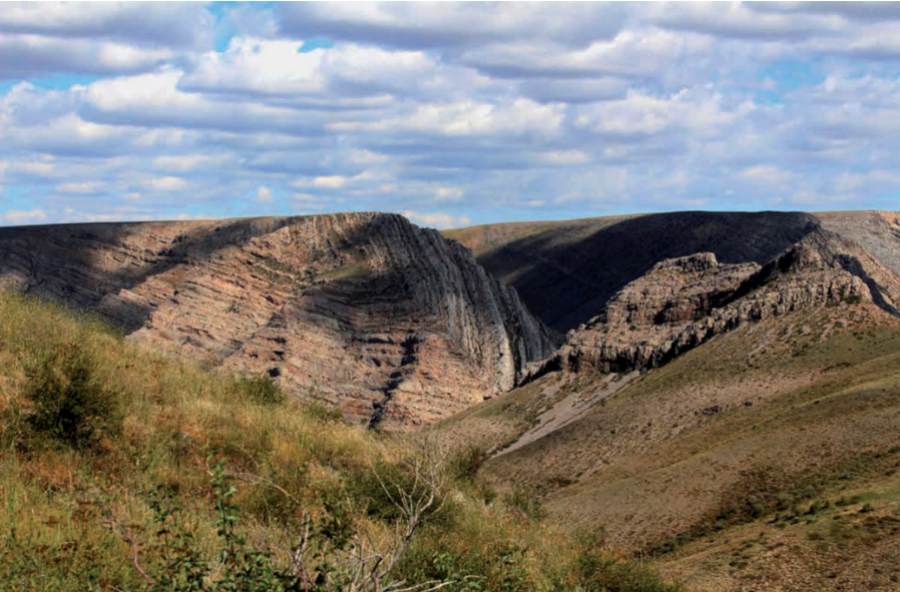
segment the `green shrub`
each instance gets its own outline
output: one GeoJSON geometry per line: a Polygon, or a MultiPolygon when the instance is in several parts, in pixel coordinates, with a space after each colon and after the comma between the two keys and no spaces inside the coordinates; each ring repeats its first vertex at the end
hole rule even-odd
{"type": "Polygon", "coordinates": [[[257,377],[241,377],[236,380],[233,385],[233,389],[237,392],[239,396],[258,404],[265,405],[277,405],[282,404],[286,401],[286,397],[268,375],[264,375],[257,377]]]}
{"type": "MultiPolygon", "coordinates": [[[[153,592],[286,592],[303,590],[299,577],[288,569],[277,567],[270,552],[259,550],[248,544],[237,527],[240,516],[239,507],[232,501],[237,490],[231,483],[233,479],[224,469],[224,459],[220,459],[209,468],[214,497],[215,524],[219,541],[217,552],[209,556],[195,541],[194,533],[184,527],[179,518],[179,511],[173,507],[163,487],[149,493],[149,499],[156,527],[153,544],[155,561],[142,576],[147,584],[146,589],[153,592]]],[[[132,535],[119,532],[124,539],[134,541],[132,535]]],[[[139,566],[135,550],[135,569],[139,566]]],[[[210,453],[208,463],[214,459],[210,453]]]]}
{"type": "Polygon", "coordinates": [[[474,445],[455,453],[447,460],[447,472],[450,477],[463,482],[472,482],[485,461],[487,457],[483,447],[474,445]]]}
{"type": "Polygon", "coordinates": [[[328,423],[335,422],[343,420],[343,413],[341,409],[330,405],[326,403],[314,402],[303,404],[303,410],[305,415],[313,419],[328,423]]]}
{"type": "Polygon", "coordinates": [[[582,530],[575,533],[576,550],[577,554],[575,564],[581,586],[579,589],[585,592],[680,592],[685,589],[679,584],[669,584],[648,564],[641,561],[627,561],[611,554],[606,545],[606,532],[602,527],[590,530],[582,530]]]}
{"type": "Polygon", "coordinates": [[[28,374],[26,397],[33,407],[28,421],[35,432],[79,449],[84,449],[97,445],[102,438],[115,435],[121,428],[120,393],[103,382],[97,372],[95,358],[78,343],[72,342],[45,355],[28,374]]]}

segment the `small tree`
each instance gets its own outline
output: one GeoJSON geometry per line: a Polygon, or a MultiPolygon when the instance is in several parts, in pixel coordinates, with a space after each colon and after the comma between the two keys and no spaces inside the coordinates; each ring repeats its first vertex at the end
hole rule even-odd
{"type": "Polygon", "coordinates": [[[402,472],[411,478],[401,481],[381,474],[373,467],[375,479],[395,510],[396,517],[386,531],[354,512],[349,496],[335,503],[326,501],[325,512],[314,519],[304,508],[296,544],[288,551],[289,565],[278,568],[271,553],[254,549],[238,531],[239,509],[232,501],[236,489],[232,484],[233,479],[276,488],[302,509],[302,503],[274,482],[246,473],[226,473],[224,460],[209,455],[209,472],[215,498],[216,523],[221,549],[217,557],[206,557],[194,542],[193,535],[180,526],[175,509],[160,489],[149,493],[149,500],[155,516],[156,563],[146,569],[142,567],[137,536],[126,525],[131,521],[114,510],[107,514],[112,532],[130,545],[133,565],[152,592],[210,591],[351,592],[429,592],[464,582],[475,588],[479,577],[456,573],[447,578],[411,584],[392,578],[391,573],[409,547],[422,523],[443,507],[443,491],[447,482],[444,456],[438,446],[425,446],[419,453],[401,463],[402,472]]]}

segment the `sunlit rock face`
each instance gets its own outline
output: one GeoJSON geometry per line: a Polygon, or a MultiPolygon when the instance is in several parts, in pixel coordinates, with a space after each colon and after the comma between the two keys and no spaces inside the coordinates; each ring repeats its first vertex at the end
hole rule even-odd
{"type": "Polygon", "coordinates": [[[601,371],[642,369],[656,367],[717,335],[737,328],[746,323],[809,308],[859,302],[870,302],[895,315],[899,314],[892,296],[900,293],[900,279],[859,245],[832,232],[819,228],[764,266],[754,264],[720,264],[712,253],[703,253],[659,262],[645,275],[629,284],[615,295],[597,317],[569,332],[565,344],[549,364],[574,371],[591,370],[601,371]]]}
{"type": "Polygon", "coordinates": [[[416,227],[400,216],[374,212],[323,216],[164,223],[64,225],[0,230],[0,287],[59,300],[77,308],[95,311],[126,332],[128,339],[168,350],[174,349],[204,363],[252,375],[268,374],[291,395],[315,398],[341,408],[350,419],[390,428],[403,428],[433,422],[517,385],[526,364],[554,353],[547,328],[527,311],[514,291],[489,276],[466,249],[433,231],[416,227]]]}

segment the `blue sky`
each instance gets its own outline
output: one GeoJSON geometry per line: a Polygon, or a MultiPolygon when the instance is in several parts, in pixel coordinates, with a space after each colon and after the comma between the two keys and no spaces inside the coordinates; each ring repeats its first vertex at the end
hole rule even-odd
{"type": "Polygon", "coordinates": [[[511,220],[533,220],[686,209],[761,210],[897,209],[900,167],[900,3],[824,3],[458,4],[218,3],[5,3],[0,15],[0,225],[86,221],[196,218],[375,210],[401,212],[423,226],[445,227],[511,220]]]}

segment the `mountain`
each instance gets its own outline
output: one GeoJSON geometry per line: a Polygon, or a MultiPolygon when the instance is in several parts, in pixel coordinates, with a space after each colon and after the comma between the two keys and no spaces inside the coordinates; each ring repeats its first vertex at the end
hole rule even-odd
{"type": "MultiPolygon", "coordinates": [[[[727,234],[707,227],[703,234],[717,238],[708,250],[661,259],[637,251],[633,258],[653,263],[635,278],[609,280],[608,285],[622,283],[587,320],[571,328],[557,355],[531,367],[527,384],[440,423],[436,428],[454,441],[479,444],[490,453],[481,474],[499,490],[534,499],[553,523],[577,529],[602,526],[613,544],[654,561],[657,567],[698,590],[896,590],[900,572],[893,559],[900,549],[900,371],[900,330],[897,216],[885,212],[797,215],[809,225],[775,224],[780,240],[796,229],[802,236],[765,261],[753,260],[749,249],[737,257],[727,234]]],[[[523,244],[537,245],[536,237],[480,229],[475,234],[495,240],[493,247],[474,246],[482,259],[521,256],[523,244]]],[[[580,242],[598,246],[582,222],[542,228],[577,253],[580,242]]],[[[622,263],[597,262],[595,269],[623,269],[622,263]]],[[[778,241],[757,237],[755,252],[778,241]]],[[[559,258],[545,258],[541,265],[558,264],[559,258]]],[[[506,277],[515,285],[523,276],[512,274],[506,277]]],[[[648,243],[661,244],[658,236],[647,236],[648,243]]],[[[594,264],[580,259],[580,269],[594,264]]]]}
{"type": "Polygon", "coordinates": [[[528,223],[479,227],[446,232],[445,236],[458,241],[472,249],[481,264],[491,273],[516,289],[530,310],[556,330],[565,332],[595,316],[611,297],[625,285],[643,275],[660,261],[711,251],[721,263],[764,263],[805,236],[816,227],[817,220],[809,214],[771,212],[751,213],[680,212],[676,213],[606,217],[550,223],[528,223]]]}
{"type": "Polygon", "coordinates": [[[612,298],[596,318],[570,333],[565,344],[548,366],[579,370],[586,366],[605,372],[658,367],[715,336],[735,329],[744,324],[795,311],[847,302],[867,301],[900,318],[893,296],[900,295],[900,279],[858,245],[824,229],[817,229],[763,267],[753,264],[719,264],[714,254],[704,253],[660,262],[645,275],[629,284],[612,298]]]}
{"type": "Polygon", "coordinates": [[[0,230],[0,288],[41,296],[95,313],[122,329],[130,343],[187,355],[221,371],[270,376],[296,398],[331,403],[357,424],[394,429],[416,427],[456,444],[475,504],[489,512],[518,512],[594,542],[602,529],[608,545],[652,562],[655,568],[697,590],[828,590],[895,589],[900,577],[900,395],[900,215],[887,212],[789,213],[685,213],[494,225],[444,232],[420,229],[399,216],[377,213],[216,221],[50,226],[0,230]]]}
{"type": "Polygon", "coordinates": [[[661,261],[707,252],[714,254],[718,262],[726,264],[766,263],[817,228],[822,227],[860,244],[894,273],[900,273],[900,215],[887,212],[850,212],[817,214],[773,212],[746,213],[734,212],[676,212],[670,213],[616,216],[554,222],[503,223],[446,231],[446,236],[470,248],[480,263],[491,273],[516,289],[529,309],[557,331],[566,332],[596,315],[613,295],[630,282],[644,275],[661,261]]]}
{"type": "Polygon", "coordinates": [[[342,409],[348,418],[390,428],[418,426],[446,416],[516,386],[527,363],[551,355],[554,346],[545,327],[527,311],[515,292],[489,276],[464,247],[446,240],[435,231],[418,228],[396,214],[361,213],[320,216],[191,222],[64,225],[0,229],[0,287],[62,301],[76,308],[94,311],[127,333],[130,340],[157,348],[172,350],[217,367],[253,375],[267,373],[288,392],[301,397],[313,396],[342,409]]]}

